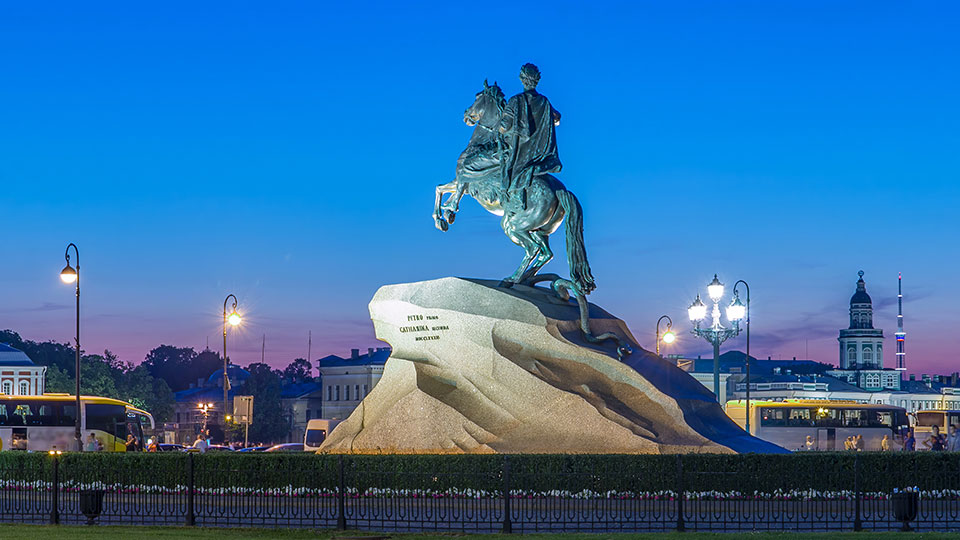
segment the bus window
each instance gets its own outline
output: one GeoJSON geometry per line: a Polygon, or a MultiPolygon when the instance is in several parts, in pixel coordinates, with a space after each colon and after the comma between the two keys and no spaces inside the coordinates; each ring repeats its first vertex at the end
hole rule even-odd
{"type": "Polygon", "coordinates": [[[842,427],[842,421],[840,415],[840,410],[835,408],[819,407],[813,410],[816,420],[816,425],[819,427],[842,427]]]}
{"type": "Polygon", "coordinates": [[[941,431],[944,426],[944,413],[936,412],[918,412],[916,415],[917,421],[917,425],[920,426],[930,427],[935,425],[941,427],[941,431]]]}
{"type": "Polygon", "coordinates": [[[126,422],[126,413],[124,405],[89,404],[85,404],[86,418],[86,428],[92,430],[100,430],[115,436],[121,440],[125,440],[127,435],[126,422]]]}
{"type": "Polygon", "coordinates": [[[867,411],[859,409],[843,409],[841,411],[842,425],[846,427],[865,427],[867,423],[866,418],[866,413],[867,411]]]}
{"type": "Polygon", "coordinates": [[[58,424],[61,426],[71,426],[75,425],[76,419],[76,405],[72,404],[63,404],[60,410],[59,420],[58,424]]]}
{"type": "Polygon", "coordinates": [[[948,424],[951,425],[960,426],[960,414],[955,413],[951,413],[949,414],[948,415],[948,424]]]}
{"type": "Polygon", "coordinates": [[[811,410],[804,408],[794,408],[790,410],[790,415],[788,421],[788,425],[795,427],[808,427],[813,425],[811,418],[811,410]]]}

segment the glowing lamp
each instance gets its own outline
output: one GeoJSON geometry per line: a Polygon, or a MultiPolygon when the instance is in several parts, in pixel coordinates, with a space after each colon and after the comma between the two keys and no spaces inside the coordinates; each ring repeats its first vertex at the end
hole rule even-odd
{"type": "Polygon", "coordinates": [[[67,284],[71,284],[77,281],[78,276],[76,270],[68,263],[65,268],[61,271],[60,276],[62,281],[67,284]]]}
{"type": "Polygon", "coordinates": [[[716,303],[723,297],[724,291],[724,285],[718,280],[718,276],[715,274],[713,281],[709,284],[707,288],[708,292],[708,297],[716,303]]]}
{"type": "Polygon", "coordinates": [[[744,319],[746,311],[746,307],[740,300],[737,294],[730,305],[728,306],[726,311],[728,320],[737,321],[744,319]]]}
{"type": "Polygon", "coordinates": [[[242,320],[240,315],[235,311],[233,311],[229,316],[227,320],[233,326],[237,326],[241,321],[242,320]]]}
{"type": "Polygon", "coordinates": [[[698,294],[695,301],[688,309],[688,315],[691,321],[696,322],[703,320],[706,316],[707,309],[705,305],[698,294]]]}
{"type": "Polygon", "coordinates": [[[662,340],[665,344],[672,344],[676,339],[676,335],[672,331],[668,331],[663,335],[662,340]]]}

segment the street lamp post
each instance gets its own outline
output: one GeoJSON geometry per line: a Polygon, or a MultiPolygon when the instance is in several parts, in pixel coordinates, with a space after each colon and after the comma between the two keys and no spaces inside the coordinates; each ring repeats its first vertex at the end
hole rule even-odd
{"type": "Polygon", "coordinates": [[[713,281],[707,287],[709,298],[714,304],[711,316],[712,322],[709,327],[701,327],[701,323],[706,317],[707,307],[702,301],[699,294],[694,302],[688,309],[689,318],[695,325],[691,333],[704,339],[713,345],[714,359],[714,391],[716,399],[720,401],[719,352],[720,345],[727,340],[738,335],[740,331],[739,321],[743,316],[743,306],[736,294],[733,301],[727,310],[727,317],[733,324],[732,328],[724,328],[720,322],[721,314],[719,303],[724,293],[724,286],[715,274],[713,281]]]}
{"type": "Polygon", "coordinates": [[[224,394],[223,401],[223,421],[224,435],[226,438],[226,421],[228,414],[228,397],[229,383],[228,370],[227,347],[227,326],[228,322],[232,326],[237,326],[241,321],[241,316],[236,312],[237,304],[237,298],[232,294],[228,294],[224,301],[223,310],[223,373],[224,371],[223,390],[224,394]],[[232,297],[233,301],[230,316],[227,315],[227,303],[232,297]]]}
{"type": "Polygon", "coordinates": [[[675,334],[672,330],[672,320],[668,315],[663,315],[658,319],[656,327],[656,354],[660,356],[660,344],[661,340],[660,333],[660,324],[665,318],[667,322],[666,332],[663,335],[662,341],[666,344],[670,344],[674,342],[676,338],[675,334]]]}
{"type": "Polygon", "coordinates": [[[734,302],[728,310],[728,318],[736,317],[736,321],[745,317],[746,335],[746,348],[745,371],[746,380],[745,431],[750,432],[750,347],[750,292],[749,285],[743,280],[738,280],[734,286],[734,302]],[[739,305],[739,297],[737,291],[737,287],[742,283],[746,290],[746,306],[739,305]],[[735,310],[732,314],[731,309],[735,310]]]}
{"type": "Polygon", "coordinates": [[[78,247],[73,243],[69,243],[65,252],[66,265],[60,274],[61,280],[68,284],[75,283],[76,309],[75,367],[76,383],[75,435],[77,447],[77,451],[82,452],[81,415],[80,382],[81,377],[80,346],[80,282],[79,275],[80,269],[78,247]],[[76,268],[71,267],[69,251],[70,247],[74,248],[76,259],[76,268]]]}
{"type": "Polygon", "coordinates": [[[203,419],[202,432],[204,437],[206,440],[206,435],[207,427],[209,412],[213,407],[213,403],[198,403],[198,409],[202,412],[204,420],[203,419]]]}

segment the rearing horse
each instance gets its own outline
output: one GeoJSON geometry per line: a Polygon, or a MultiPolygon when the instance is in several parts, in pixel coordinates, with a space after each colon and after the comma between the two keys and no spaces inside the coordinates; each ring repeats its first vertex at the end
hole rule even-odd
{"type": "Polygon", "coordinates": [[[477,94],[474,103],[464,112],[464,122],[469,126],[475,126],[470,142],[459,158],[454,181],[437,186],[435,206],[433,217],[438,228],[444,232],[453,223],[463,194],[468,194],[480,203],[485,209],[501,217],[501,227],[510,240],[524,249],[525,255],[520,265],[512,275],[503,280],[508,284],[537,282],[536,274],[554,257],[549,245],[549,235],[557,230],[566,217],[566,247],[572,283],[579,298],[591,292],[596,287],[586,255],[583,236],[582,209],[576,197],[558,180],[550,174],[535,175],[528,186],[504,198],[500,159],[503,151],[499,133],[500,120],[506,103],[502,90],[495,84],[491,86],[484,80],[484,89],[477,94]],[[452,194],[441,204],[443,194],[452,194]]]}

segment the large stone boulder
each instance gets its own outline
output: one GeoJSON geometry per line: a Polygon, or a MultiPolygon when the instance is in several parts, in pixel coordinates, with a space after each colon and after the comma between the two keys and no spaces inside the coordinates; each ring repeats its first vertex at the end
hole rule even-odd
{"type": "Polygon", "coordinates": [[[377,337],[393,346],[381,380],[350,416],[331,433],[320,451],[363,453],[598,453],[785,452],[780,448],[748,435],[728,418],[706,388],[676,366],[640,348],[624,323],[594,305],[589,306],[593,333],[613,332],[632,345],[634,352],[622,362],[617,359],[614,344],[594,345],[583,340],[575,301],[563,301],[546,288],[518,286],[502,289],[495,281],[445,278],[429,281],[380,287],[369,306],[377,337]]]}

